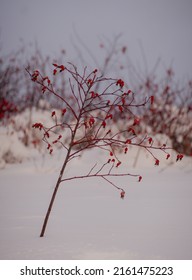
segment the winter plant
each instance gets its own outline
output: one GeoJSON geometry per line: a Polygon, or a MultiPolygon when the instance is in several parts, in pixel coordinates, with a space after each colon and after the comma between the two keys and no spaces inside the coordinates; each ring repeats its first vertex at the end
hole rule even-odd
{"type": "MultiPolygon", "coordinates": [[[[77,180],[89,178],[100,178],[120,192],[120,198],[124,199],[125,193],[125,189],[113,181],[114,177],[131,176],[136,177],[139,183],[143,177],[139,174],[131,174],[120,169],[123,164],[118,156],[123,153],[127,155],[130,147],[144,149],[151,155],[154,161],[154,165],[159,165],[159,159],[155,156],[154,151],[158,150],[162,151],[168,160],[169,156],[167,145],[155,146],[153,139],[148,135],[136,134],[136,128],[140,122],[139,116],[135,114],[134,110],[138,113],[138,108],[147,105],[152,106],[154,101],[154,96],[144,96],[142,101],[137,100],[137,94],[133,92],[122,79],[118,79],[108,78],[101,75],[97,69],[89,72],[86,66],[81,73],[74,64],[68,63],[66,66],[55,63],[53,65],[53,77],[56,75],[64,75],[69,86],[66,94],[64,95],[55,90],[50,77],[44,76],[37,70],[31,72],[27,69],[32,81],[39,85],[41,89],[42,95],[51,95],[57,99],[61,105],[61,109],[50,112],[54,124],[48,128],[44,124],[39,122],[33,124],[33,128],[42,131],[42,140],[46,143],[48,152],[53,155],[56,146],[60,145],[65,150],[63,161],[57,181],[46,213],[41,231],[40,237],[44,236],[47,225],[50,215],[58,190],[62,183],[72,180],[77,180]],[[99,149],[103,151],[104,162],[99,167],[95,162],[90,168],[87,173],[80,175],[75,174],[69,178],[65,176],[66,167],[77,157],[81,158],[82,153],[91,149],[99,149]],[[118,126],[113,124],[118,122],[118,126]]],[[[181,160],[183,156],[179,154],[177,159],[181,160]]]]}
{"type": "Polygon", "coordinates": [[[144,108],[139,108],[139,114],[142,115],[142,120],[144,125],[141,127],[142,131],[146,130],[151,130],[151,134],[154,135],[160,134],[165,135],[170,139],[172,148],[179,153],[182,153],[188,156],[192,156],[192,125],[190,121],[192,116],[192,82],[188,81],[187,83],[181,84],[176,81],[174,72],[172,68],[168,68],[165,73],[161,79],[158,79],[154,74],[154,70],[151,74],[145,75],[142,80],[136,75],[136,80],[134,90],[139,91],[142,96],[147,94],[154,96],[154,100],[153,105],[148,109],[146,105],[144,108]]]}

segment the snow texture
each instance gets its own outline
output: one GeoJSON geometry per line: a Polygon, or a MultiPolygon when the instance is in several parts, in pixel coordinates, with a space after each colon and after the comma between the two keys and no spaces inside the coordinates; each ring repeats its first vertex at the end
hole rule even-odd
{"type": "MultiPolygon", "coordinates": [[[[166,167],[165,172],[159,172],[161,167],[154,167],[150,158],[146,161],[145,155],[141,153],[140,158],[141,164],[137,166],[137,171],[131,167],[132,163],[130,161],[130,172],[142,174],[143,180],[139,183],[136,178],[130,177],[118,179],[120,185],[126,189],[126,195],[124,200],[120,199],[119,191],[102,181],[94,179],[71,181],[61,185],[48,225],[45,237],[40,239],[39,235],[45,213],[57,178],[62,159],[60,151],[50,158],[50,155],[44,156],[40,155],[34,160],[29,160],[19,164],[10,165],[0,171],[0,221],[1,225],[0,244],[0,259],[108,259],[192,259],[192,215],[191,161],[186,159],[176,165],[166,167]],[[186,161],[188,165],[186,169],[186,161]]],[[[93,151],[83,156],[80,160],[76,159],[66,171],[66,176],[84,171],[88,171],[93,164],[93,159],[100,163],[103,155],[97,151],[93,151]]]]}

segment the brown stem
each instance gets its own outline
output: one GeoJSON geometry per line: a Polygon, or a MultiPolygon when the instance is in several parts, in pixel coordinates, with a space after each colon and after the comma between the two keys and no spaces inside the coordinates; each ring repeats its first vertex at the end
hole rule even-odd
{"type": "Polygon", "coordinates": [[[70,154],[71,149],[69,149],[64,162],[62,167],[60,171],[60,175],[59,176],[53,193],[51,199],[46,215],[43,223],[42,229],[40,235],[40,237],[43,237],[45,232],[48,221],[53,205],[57,192],[59,188],[59,186],[61,182],[65,168],[67,164],[70,154]]]}
{"type": "Polygon", "coordinates": [[[59,188],[60,184],[62,181],[63,174],[70,157],[71,150],[73,145],[73,143],[79,123],[81,117],[82,109],[81,109],[78,117],[76,125],[72,134],[71,140],[65,160],[62,167],[60,171],[60,175],[59,175],[55,188],[53,192],[49,206],[43,223],[42,229],[40,235],[40,237],[43,237],[45,232],[48,221],[53,205],[55,198],[59,188]]]}

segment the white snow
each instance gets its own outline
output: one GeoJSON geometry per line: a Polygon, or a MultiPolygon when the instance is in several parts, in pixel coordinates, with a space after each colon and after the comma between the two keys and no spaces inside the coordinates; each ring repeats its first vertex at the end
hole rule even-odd
{"type": "MultiPolygon", "coordinates": [[[[39,235],[43,220],[62,162],[62,155],[60,151],[53,156],[47,155],[36,155],[36,158],[12,165],[7,165],[5,169],[0,170],[0,259],[97,259],[192,259],[192,221],[191,217],[192,209],[192,188],[191,184],[192,174],[192,160],[185,157],[182,162],[169,166],[161,173],[162,166],[155,167],[152,158],[146,159],[146,155],[141,152],[138,165],[133,169],[134,154],[132,151],[126,155],[130,173],[141,174],[144,179],[139,183],[135,177],[122,178],[117,180],[126,191],[125,200],[120,199],[120,193],[106,182],[96,179],[91,179],[65,182],[60,188],[50,218],[45,236],[41,239],[39,235]]],[[[93,150],[84,155],[81,159],[75,159],[66,172],[66,176],[89,170],[96,161],[100,163],[103,157],[101,153],[93,150]]]]}
{"type": "Polygon", "coordinates": [[[31,110],[27,109],[21,113],[14,116],[8,121],[6,125],[0,127],[0,169],[5,168],[7,164],[11,163],[22,162],[27,159],[34,157],[35,154],[39,153],[43,153],[47,150],[42,148],[43,144],[42,139],[43,133],[37,129],[32,129],[32,125],[37,122],[42,123],[46,126],[50,126],[54,124],[54,120],[51,117],[51,112],[49,106],[44,102],[40,103],[41,108],[37,110],[34,106],[31,110]],[[34,150],[34,146],[38,146],[36,150],[34,150]],[[37,142],[37,145],[33,144],[37,142]]]}

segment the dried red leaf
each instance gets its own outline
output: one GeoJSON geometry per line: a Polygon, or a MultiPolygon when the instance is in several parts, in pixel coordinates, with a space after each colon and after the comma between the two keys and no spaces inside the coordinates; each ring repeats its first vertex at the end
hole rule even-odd
{"type": "Polygon", "coordinates": [[[60,69],[60,72],[64,71],[65,69],[64,65],[61,65],[57,67],[60,69]]]}
{"type": "Polygon", "coordinates": [[[49,138],[49,133],[47,132],[45,132],[44,137],[45,137],[49,138]]]}
{"type": "Polygon", "coordinates": [[[123,107],[120,105],[118,105],[119,110],[122,114],[123,110],[123,107]]]}
{"type": "Polygon", "coordinates": [[[123,199],[124,199],[125,195],[125,191],[123,189],[120,194],[120,198],[123,199]]]}
{"type": "Polygon", "coordinates": [[[61,112],[62,116],[67,112],[65,111],[67,111],[65,107],[64,110],[63,108],[61,112]]]}
{"type": "Polygon", "coordinates": [[[48,86],[49,86],[51,82],[49,78],[47,77],[49,76],[47,76],[43,78],[43,82],[44,81],[48,80],[47,81],[48,86]]]}
{"type": "Polygon", "coordinates": [[[139,176],[138,182],[140,182],[142,180],[142,176],[139,176]]]}
{"type": "Polygon", "coordinates": [[[117,87],[118,85],[122,88],[124,85],[124,81],[122,79],[118,79],[116,83],[117,87]]]}
{"type": "Polygon", "coordinates": [[[123,97],[121,98],[122,104],[123,105],[125,105],[125,97],[123,97]]]}
{"type": "Polygon", "coordinates": [[[155,161],[155,165],[158,166],[159,166],[160,161],[157,159],[155,161]]]}
{"type": "Polygon", "coordinates": [[[133,124],[133,126],[138,125],[140,123],[140,119],[139,118],[135,118],[133,124]]]}
{"type": "Polygon", "coordinates": [[[40,74],[38,70],[35,70],[32,75],[32,81],[36,81],[38,77],[40,74]]]}
{"type": "Polygon", "coordinates": [[[178,154],[176,160],[176,161],[181,160],[183,159],[184,155],[182,154],[178,154]]]}
{"type": "Polygon", "coordinates": [[[93,84],[93,80],[92,79],[88,79],[87,84],[87,85],[91,87],[93,84]]]}
{"type": "Polygon", "coordinates": [[[94,117],[90,117],[89,122],[90,127],[92,127],[92,126],[95,122],[95,121],[94,117]]]}
{"type": "Polygon", "coordinates": [[[118,161],[116,165],[116,167],[119,167],[121,165],[121,161],[118,161]]]}
{"type": "Polygon", "coordinates": [[[44,94],[47,88],[46,86],[43,86],[41,90],[42,90],[42,91],[44,94]]]}
{"type": "Polygon", "coordinates": [[[127,139],[125,142],[125,144],[131,144],[131,139],[127,139]]]}
{"type": "Polygon", "coordinates": [[[107,127],[106,126],[106,122],[104,120],[102,123],[103,128],[107,127]]]}
{"type": "Polygon", "coordinates": [[[43,127],[44,126],[40,123],[36,123],[31,126],[34,128],[39,128],[41,130],[43,127]]]}
{"type": "Polygon", "coordinates": [[[128,131],[128,132],[132,132],[133,135],[136,135],[135,130],[133,128],[129,128],[128,131]]]}
{"type": "Polygon", "coordinates": [[[52,117],[56,115],[56,113],[57,112],[53,111],[51,117],[52,115],[52,117]]]}
{"type": "Polygon", "coordinates": [[[48,144],[47,149],[49,150],[51,146],[52,145],[48,144]]]}
{"type": "Polygon", "coordinates": [[[148,140],[149,144],[151,144],[153,140],[151,136],[148,140]]]}
{"type": "Polygon", "coordinates": [[[166,159],[169,159],[170,155],[171,154],[167,154],[166,159]]]}
{"type": "Polygon", "coordinates": [[[108,118],[112,119],[114,117],[112,116],[114,115],[110,114],[108,115],[107,115],[105,119],[110,119],[108,118]]]}

